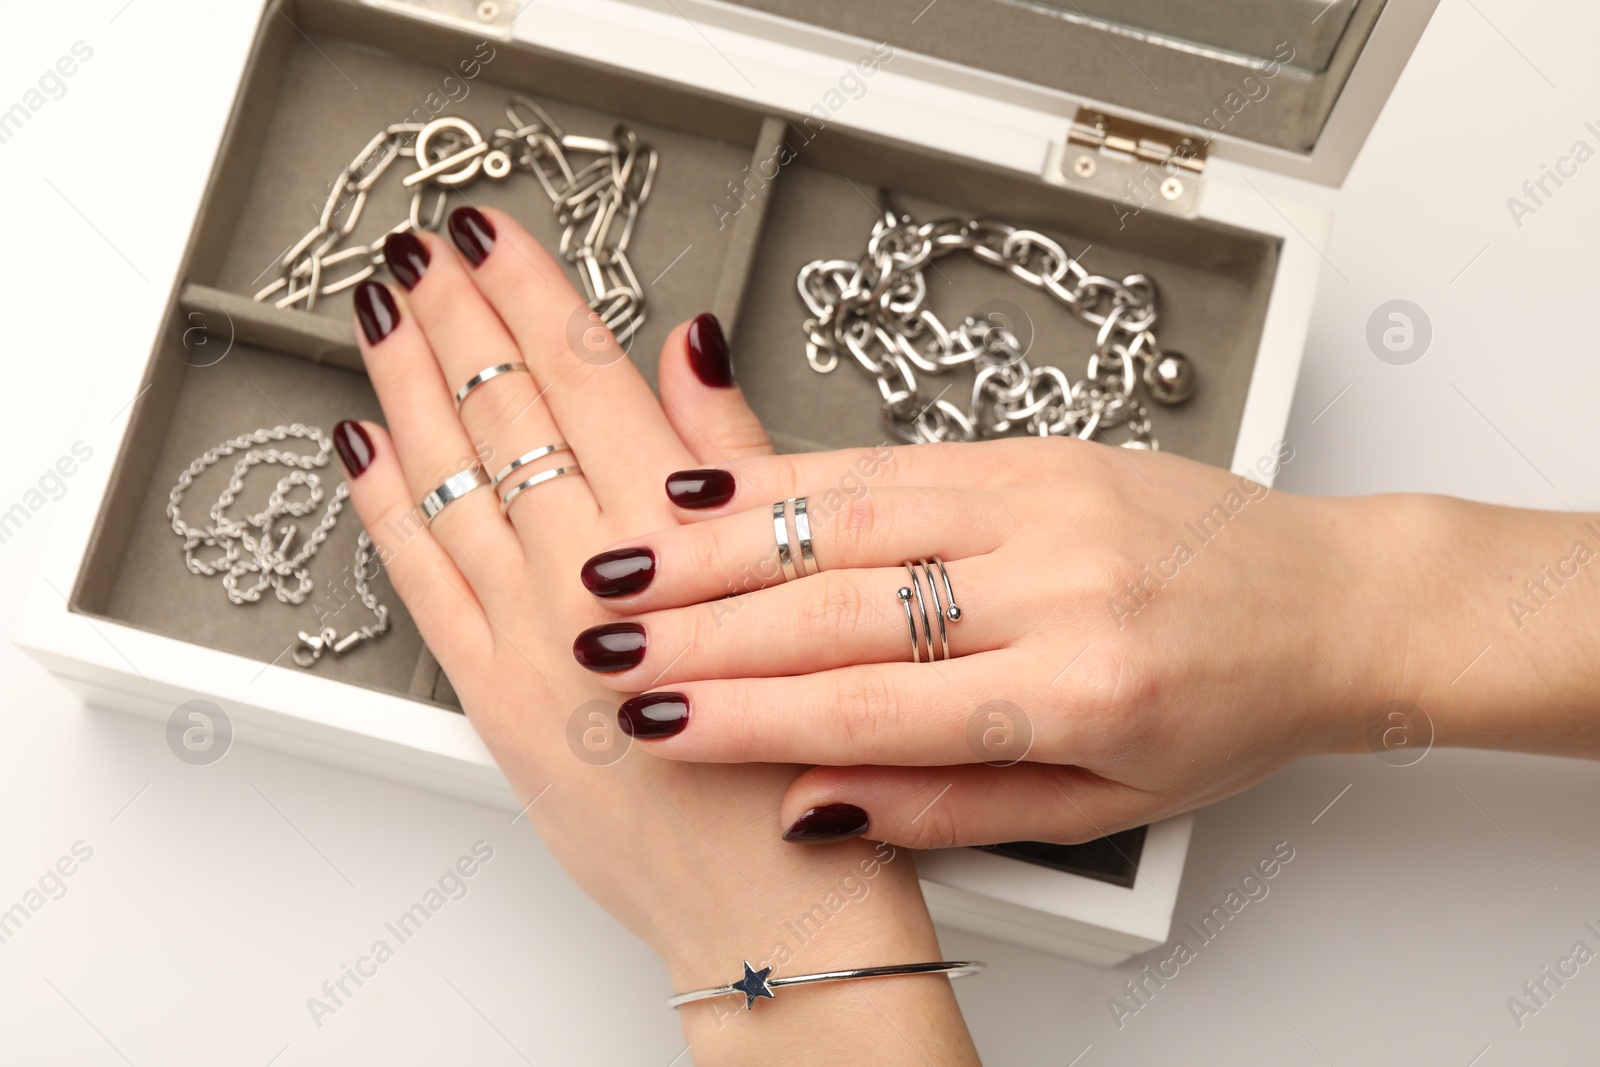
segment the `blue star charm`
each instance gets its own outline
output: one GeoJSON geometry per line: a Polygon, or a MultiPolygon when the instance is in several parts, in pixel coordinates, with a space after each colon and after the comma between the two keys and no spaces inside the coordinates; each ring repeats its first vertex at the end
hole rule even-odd
{"type": "Polygon", "coordinates": [[[753,1006],[754,1000],[759,997],[774,998],[774,994],[767,983],[767,978],[772,970],[771,966],[758,971],[753,970],[746,960],[743,964],[744,974],[742,979],[732,984],[732,989],[745,995],[747,1000],[746,1009],[750,1010],[753,1006]]]}

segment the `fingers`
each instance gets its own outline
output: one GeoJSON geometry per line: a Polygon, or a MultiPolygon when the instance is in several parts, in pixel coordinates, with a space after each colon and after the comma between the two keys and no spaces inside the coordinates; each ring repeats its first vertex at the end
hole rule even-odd
{"type": "MultiPolygon", "coordinates": [[[[623,730],[650,743],[652,753],[679,760],[722,763],[769,762],[834,765],[887,764],[910,766],[942,766],[993,759],[982,738],[984,706],[1019,686],[1036,670],[1028,655],[1007,648],[935,663],[908,662],[851,666],[794,677],[693,681],[626,700],[618,714],[623,730]]],[[[1069,761],[1078,744],[1070,722],[1034,724],[1033,747],[1069,761]]]]}
{"type": "Polygon", "coordinates": [[[389,435],[376,424],[345,421],[334,427],[335,444],[350,487],[351,502],[373,542],[375,554],[430,649],[453,678],[469,678],[492,650],[494,637],[465,578],[432,535],[412,500],[412,493],[389,435]]]}
{"type": "Polygon", "coordinates": [[[690,458],[668,422],[648,385],[563,274],[562,268],[519,223],[501,211],[462,207],[450,215],[451,237],[471,265],[471,278],[504,323],[532,371],[561,435],[570,443],[602,508],[638,491],[642,471],[669,470],[690,458]]]}
{"type": "Polygon", "coordinates": [[[1006,766],[972,765],[945,767],[817,767],[803,774],[791,785],[780,808],[780,822],[787,840],[819,844],[859,836],[919,849],[942,848],[1027,840],[1071,844],[1097,839],[1166,815],[1164,798],[1097,776],[1080,768],[1031,763],[1006,766]]]}
{"type": "MultiPolygon", "coordinates": [[[[405,306],[385,285],[363,281],[353,296],[359,324],[358,343],[372,384],[383,409],[413,506],[452,476],[479,468],[479,458],[457,415],[451,395],[424,334],[405,306]]],[[[475,590],[496,587],[495,577],[520,564],[521,551],[514,533],[502,515],[493,491],[487,486],[466,493],[438,513],[430,526],[433,537],[448,551],[475,590]]]]}
{"type": "Polygon", "coordinates": [[[691,452],[696,463],[729,465],[747,456],[772,454],[772,444],[735,380],[729,348],[717,318],[707,312],[675,329],[664,344],[657,374],[661,405],[671,426],[691,452]]]}
{"type": "MultiPolygon", "coordinates": [[[[439,364],[453,403],[467,383],[490,368],[523,365],[523,355],[469,275],[467,265],[456,251],[434,234],[392,233],[385,242],[385,257],[397,279],[407,287],[407,302],[439,364]]],[[[488,472],[497,473],[531,450],[559,442],[561,437],[530,373],[511,371],[484,380],[455,406],[488,472]]],[[[558,507],[557,518],[571,520],[570,507],[591,514],[596,507],[583,479],[573,478],[544,497],[545,507],[558,507]]],[[[575,462],[571,453],[557,452],[531,462],[521,476],[575,462]]],[[[504,495],[520,478],[498,488],[504,495]]],[[[512,514],[526,514],[528,509],[520,505],[512,514]]]]}
{"type": "Polygon", "coordinates": [[[980,489],[1013,484],[1028,474],[1016,439],[956,444],[888,445],[815,453],[779,455],[753,455],[739,461],[736,467],[724,464],[675,471],[667,477],[665,490],[681,521],[690,522],[756,508],[792,497],[809,496],[813,504],[836,510],[843,502],[867,490],[882,487],[930,487],[980,489]]]}
{"type": "MultiPolygon", "coordinates": [[[[580,572],[585,585],[609,609],[630,614],[704,602],[786,583],[778,555],[772,502],[751,510],[663,530],[594,556],[580,572]]],[[[816,566],[825,573],[850,568],[898,567],[904,560],[940,557],[949,565],[994,551],[1004,540],[1012,523],[1003,501],[994,494],[944,489],[888,488],[844,498],[831,508],[828,497],[808,498],[806,513],[816,566]]],[[[793,553],[799,555],[798,530],[786,534],[793,553]]]]}
{"type": "MultiPolygon", "coordinates": [[[[911,660],[911,622],[930,635],[941,665],[946,647],[956,657],[1006,647],[1027,626],[1026,612],[1017,611],[1015,598],[1004,594],[1006,573],[984,556],[959,563],[959,580],[972,591],[957,622],[948,619],[932,602],[899,601],[897,589],[910,586],[911,578],[903,567],[829,572],[748,596],[639,615],[624,623],[606,623],[582,632],[573,645],[580,662],[600,662],[607,684],[628,692],[708,678],[776,677],[820,671],[860,663],[897,663],[911,660]],[[603,655],[603,649],[622,631],[635,634],[628,660],[603,655]]],[[[922,595],[931,598],[921,577],[922,595]]]]}

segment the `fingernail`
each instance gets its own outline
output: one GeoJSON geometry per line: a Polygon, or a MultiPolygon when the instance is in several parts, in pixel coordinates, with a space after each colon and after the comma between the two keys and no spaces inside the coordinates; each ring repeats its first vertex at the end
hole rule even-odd
{"type": "Polygon", "coordinates": [[[342,420],[334,427],[333,442],[340,461],[350,479],[358,478],[370,465],[375,454],[371,439],[361,424],[352,420],[342,420]]]}
{"type": "Polygon", "coordinates": [[[718,469],[701,469],[675,472],[666,479],[665,490],[672,503],[681,508],[690,509],[706,509],[718,507],[728,502],[735,493],[735,478],[731,472],[718,469]]]}
{"type": "Polygon", "coordinates": [[[726,388],[734,384],[733,368],[726,340],[718,319],[710,313],[702,313],[690,322],[687,334],[687,347],[690,366],[703,384],[709,387],[726,388]]]}
{"type": "Polygon", "coordinates": [[[384,256],[391,273],[408,291],[414,289],[428,268],[431,258],[427,248],[414,233],[406,231],[390,233],[384,241],[384,256]]]}
{"type": "Polygon", "coordinates": [[[581,569],[581,579],[585,587],[594,595],[603,598],[621,597],[638,592],[650,584],[655,574],[655,556],[649,548],[624,548],[601,553],[588,560],[581,569]]]}
{"type": "Polygon", "coordinates": [[[801,843],[821,843],[840,840],[861,835],[868,829],[869,821],[866,811],[854,805],[841,803],[834,803],[808,809],[789,828],[784,835],[784,840],[801,843]]]}
{"type": "Polygon", "coordinates": [[[645,694],[625,701],[619,708],[618,719],[621,729],[631,737],[643,740],[658,740],[676,735],[685,728],[689,720],[689,705],[687,696],[679,693],[663,692],[645,694]]]}
{"type": "Polygon", "coordinates": [[[584,631],[574,641],[573,652],[578,664],[596,673],[615,673],[636,667],[643,661],[646,649],[645,629],[637,623],[626,622],[600,625],[584,631]]]}
{"type": "Polygon", "coordinates": [[[376,345],[386,338],[399,324],[400,314],[397,306],[387,287],[380,283],[365,280],[357,288],[353,298],[355,311],[369,344],[376,345]]]}
{"type": "Polygon", "coordinates": [[[475,207],[463,206],[453,210],[448,217],[448,229],[454,243],[475,267],[482,264],[495,245],[496,232],[491,222],[475,207]]]}

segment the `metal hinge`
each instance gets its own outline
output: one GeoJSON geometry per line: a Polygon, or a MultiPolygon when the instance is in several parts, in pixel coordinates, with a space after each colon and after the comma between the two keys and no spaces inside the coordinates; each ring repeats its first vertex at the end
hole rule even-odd
{"type": "Polygon", "coordinates": [[[1201,181],[1209,146],[1204,140],[1126,118],[1110,115],[1092,108],[1080,107],[1075,115],[1065,143],[1055,148],[1046,164],[1045,179],[1054,183],[1088,191],[1119,201],[1136,210],[1150,209],[1185,216],[1197,214],[1201,181]]]}
{"type": "Polygon", "coordinates": [[[393,11],[460,30],[478,34],[486,33],[501,39],[510,40],[514,18],[522,4],[513,0],[364,0],[371,6],[393,11]]]}

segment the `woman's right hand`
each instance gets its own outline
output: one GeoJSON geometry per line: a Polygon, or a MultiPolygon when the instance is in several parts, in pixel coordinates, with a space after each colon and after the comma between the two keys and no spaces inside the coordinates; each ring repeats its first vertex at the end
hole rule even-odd
{"type": "MultiPolygon", "coordinates": [[[[720,332],[709,316],[674,332],[663,353],[662,392],[694,434],[676,432],[648,387],[606,331],[598,330],[558,264],[509,216],[462,207],[450,219],[457,250],[434,235],[390,237],[386,259],[407,293],[366,282],[355,293],[362,354],[389,427],[342,422],[335,434],[354,503],[391,581],[550,850],[583,888],[662,956],[680,992],[738,979],[742,959],[786,973],[938,959],[938,947],[909,855],[865,842],[834,856],[782,843],[774,810],[799,769],[786,765],[704,766],[592,753],[582,735],[613,722],[620,696],[573,661],[572,634],[606,617],[575,581],[580,563],[608,541],[673,521],[658,488],[666,472],[729,451],[760,452],[766,440],[719,416],[719,394],[692,376],[691,365],[727,370],[720,332]],[[415,503],[447,478],[481,461],[491,473],[525,452],[561,440],[572,448],[540,465],[581,463],[583,473],[530,487],[504,515],[493,490],[472,490],[425,523],[415,503]],[[453,390],[486,367],[517,362],[531,371],[497,376],[455,406],[453,390]]],[[[696,1063],[971,1063],[977,1061],[946,979],[916,977],[806,988],[747,1014],[734,998],[685,1006],[682,1019],[696,1063]]],[[[627,633],[596,646],[592,667],[627,656],[627,633]]],[[[628,1011],[665,1011],[656,1001],[628,1011]]]]}

